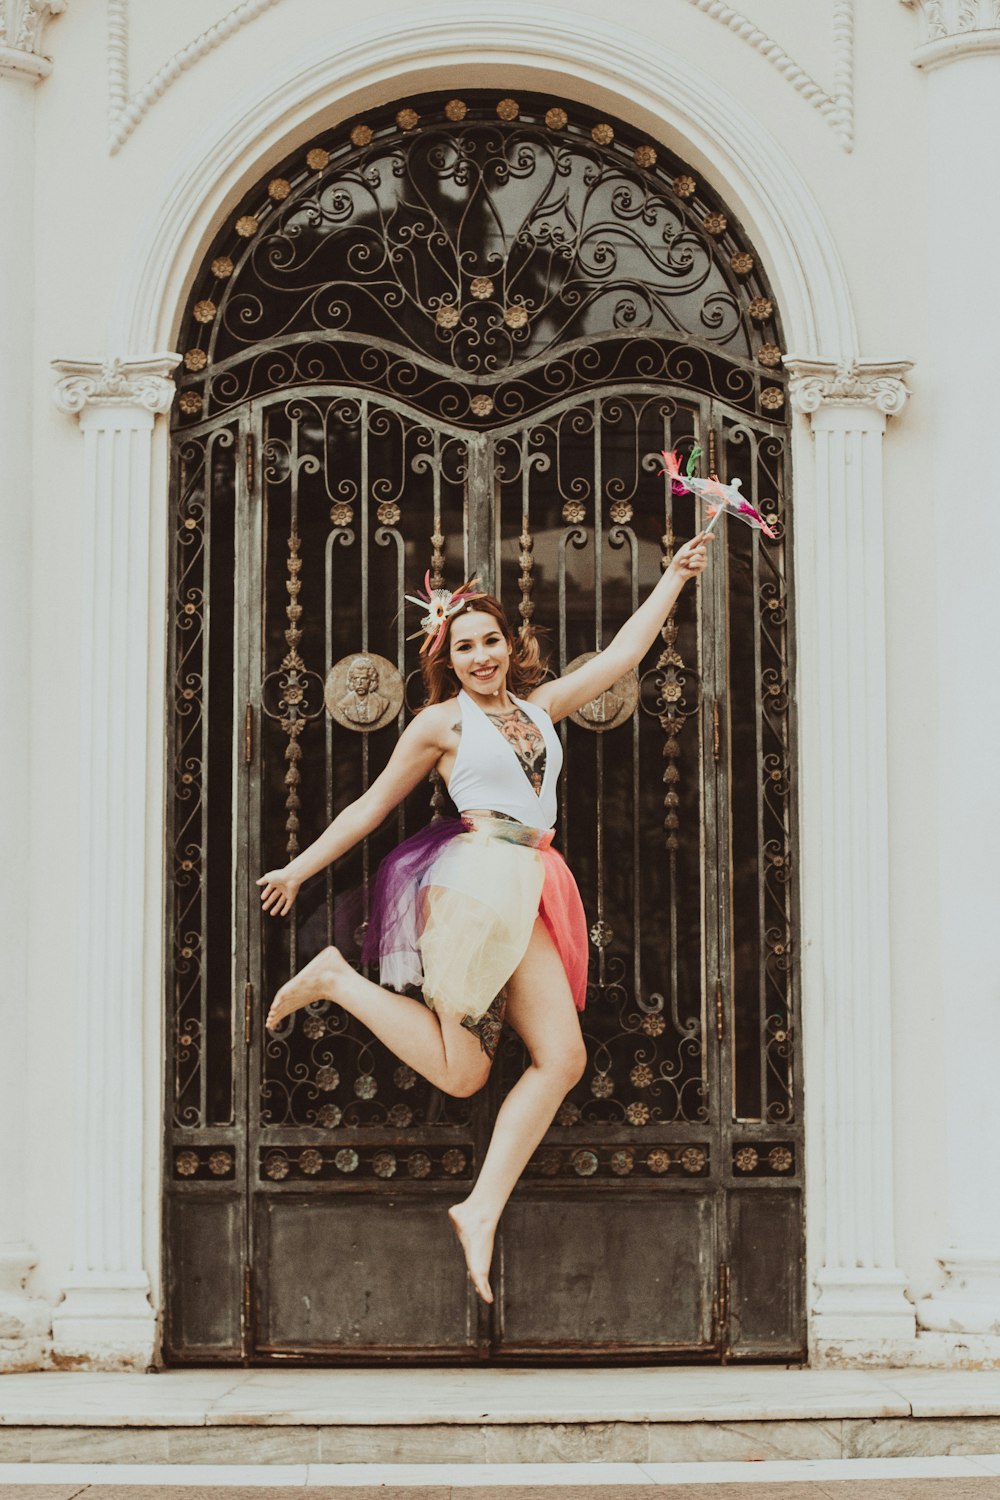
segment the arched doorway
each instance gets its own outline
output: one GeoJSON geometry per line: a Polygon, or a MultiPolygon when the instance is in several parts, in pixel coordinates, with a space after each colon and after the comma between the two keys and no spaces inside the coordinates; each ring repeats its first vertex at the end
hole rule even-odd
{"type": "Polygon", "coordinates": [[[424,97],[347,123],[299,151],[249,196],[220,233],[191,293],[173,441],[174,502],[166,1244],[167,1351],[174,1359],[529,1356],[791,1358],[803,1352],[801,1099],[796,1034],[786,435],[778,317],[750,245],[710,189],[661,147],[573,103],[472,93],[424,97]],[[658,473],[660,448],[697,446],[776,519],[774,543],[733,525],[700,594],[689,590],[637,678],[566,724],[561,844],[580,881],[592,928],[591,990],[585,1022],[592,1068],[563,1108],[504,1217],[493,1314],[472,1301],[442,1213],[475,1171],[494,1107],[521,1064],[509,1036],[488,1089],[473,1102],[442,1099],[331,1006],[298,1015],[277,1038],[261,1031],[266,997],[300,961],[331,937],[350,948],[377,858],[444,803],[441,788],[421,788],[390,823],[304,894],[283,928],[259,920],[253,878],[307,841],[376,775],[420,695],[401,597],[429,568],[434,581],[475,570],[501,592],[513,616],[547,625],[556,667],[606,640],[697,520],[689,496],[673,496],[658,473]]]}

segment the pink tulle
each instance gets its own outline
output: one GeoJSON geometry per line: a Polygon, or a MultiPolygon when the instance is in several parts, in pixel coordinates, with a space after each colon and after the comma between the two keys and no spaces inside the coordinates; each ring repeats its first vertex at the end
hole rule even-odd
{"type": "Polygon", "coordinates": [[[551,937],[564,967],[576,1008],[581,1011],[585,1008],[588,966],[588,938],[585,913],[574,877],[560,854],[550,847],[541,850],[545,876],[539,908],[539,914],[551,937]]]}

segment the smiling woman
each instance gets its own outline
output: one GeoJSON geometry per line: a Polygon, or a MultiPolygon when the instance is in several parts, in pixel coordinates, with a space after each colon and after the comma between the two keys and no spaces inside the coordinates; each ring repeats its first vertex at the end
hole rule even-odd
{"type": "Polygon", "coordinates": [[[710,539],[701,534],[679,549],[653,591],[604,649],[582,666],[545,682],[533,631],[525,625],[516,640],[499,601],[468,586],[430,602],[422,664],[428,702],[403,733],[383,773],[305,851],[259,880],[263,908],[273,916],[288,914],[304,881],[326,867],[374,830],[432,769],[442,777],[460,816],[437,819],[390,854],[379,871],[362,957],[379,963],[381,986],[360,975],[333,945],[327,947],[278,990],[266,1023],[275,1032],[297,1009],[330,999],[361,1021],[405,1063],[447,1093],[464,1098],[486,1083],[505,1017],[526,1045],[531,1063],[502,1104],[480,1175],[469,1197],[449,1211],[473,1284],[485,1303],[494,1300],[488,1277],[498,1219],[521,1172],[587,1063],[578,1017],[586,996],[587,927],[579,892],[564,860],[551,846],[557,811],[555,786],[563,749],[553,726],[605,691],[643,659],[686,583],[706,566],[710,539]]]}

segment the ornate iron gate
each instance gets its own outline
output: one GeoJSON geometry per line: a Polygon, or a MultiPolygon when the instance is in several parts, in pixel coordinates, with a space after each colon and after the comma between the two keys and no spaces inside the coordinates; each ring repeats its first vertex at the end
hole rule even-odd
{"type": "Polygon", "coordinates": [[[168,1352],[173,1359],[520,1356],[793,1358],[803,1351],[801,1105],[797,1065],[785,434],[773,308],[738,231],[680,164],[576,107],[481,98],[423,101],[313,148],[244,204],[195,289],[174,446],[173,701],[166,1272],[168,1352]],[[430,567],[434,583],[476,570],[500,592],[512,617],[548,626],[552,666],[560,670],[609,639],[698,520],[658,473],[660,449],[698,446],[774,520],[775,543],[732,525],[698,591],[688,588],[641,670],[562,726],[566,762],[558,838],[584,893],[593,952],[585,1029],[592,1064],[531,1163],[501,1223],[492,1313],[472,1297],[443,1213],[476,1174],[497,1103],[523,1066],[519,1043],[508,1034],[488,1088],[471,1101],[434,1092],[351,1019],[325,1003],[295,1015],[276,1037],[261,1028],[268,997],[289,973],[330,940],[355,953],[368,880],[383,852],[446,804],[441,785],[421,787],[373,837],[304,890],[287,924],[260,919],[253,879],[306,843],[377,775],[421,693],[401,595],[430,567]]]}

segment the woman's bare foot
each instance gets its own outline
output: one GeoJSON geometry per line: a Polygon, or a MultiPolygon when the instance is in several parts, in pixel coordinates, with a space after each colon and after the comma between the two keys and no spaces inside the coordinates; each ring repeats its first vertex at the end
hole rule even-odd
{"type": "Polygon", "coordinates": [[[496,1224],[492,1221],[469,1209],[468,1201],[452,1206],[448,1211],[449,1218],[465,1257],[469,1276],[478,1294],[485,1303],[491,1304],[494,1300],[488,1277],[492,1258],[496,1224]]]}
{"type": "Polygon", "coordinates": [[[327,947],[320,952],[301,970],[282,986],[275,996],[266,1019],[267,1028],[273,1030],[287,1016],[296,1010],[320,999],[334,1000],[338,983],[353,970],[335,947],[327,947]]]}

